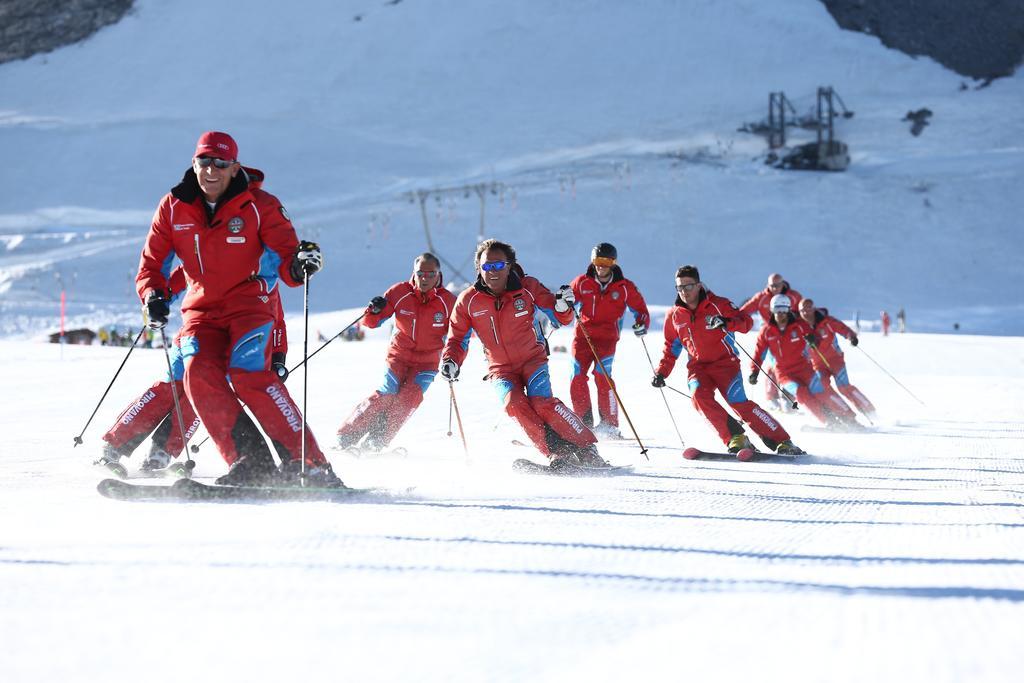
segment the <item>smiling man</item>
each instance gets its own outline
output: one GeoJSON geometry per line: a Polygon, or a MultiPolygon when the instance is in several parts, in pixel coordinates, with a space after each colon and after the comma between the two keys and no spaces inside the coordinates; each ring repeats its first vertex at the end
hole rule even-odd
{"type": "Polygon", "coordinates": [[[273,294],[280,281],[295,288],[320,269],[323,260],[318,246],[309,242],[300,243],[286,211],[276,197],[262,189],[263,172],[238,163],[238,146],[229,134],[210,130],[199,137],[191,165],[180,183],[162,198],[155,214],[141,256],[136,284],[151,328],[160,330],[167,322],[169,307],[168,275],[176,258],[181,260],[188,288],[182,304],[183,323],[179,336],[183,360],[185,392],[231,470],[217,482],[230,485],[278,483],[297,484],[304,469],[312,486],[342,486],[308,427],[303,431],[301,414],[273,367],[274,337],[277,303],[273,294]],[[274,445],[282,461],[279,473],[265,439],[241,407],[245,403],[274,445]],[[305,439],[306,468],[301,459],[305,439]]]}
{"type": "Polygon", "coordinates": [[[552,467],[577,465],[603,467],[608,465],[597,452],[594,434],[581,419],[552,394],[547,358],[546,341],[535,323],[534,314],[540,312],[557,324],[565,325],[573,319],[571,308],[575,301],[571,286],[563,285],[556,296],[538,280],[525,274],[517,262],[515,251],[510,244],[488,239],[477,246],[476,257],[477,279],[475,284],[460,294],[452,316],[451,335],[444,349],[441,373],[446,380],[454,381],[466,356],[471,333],[475,332],[482,343],[489,365],[489,377],[508,415],[518,422],[534,445],[549,458],[552,467]]]}
{"type": "Polygon", "coordinates": [[[423,253],[414,260],[412,275],[409,280],[394,284],[381,296],[374,297],[369,303],[361,323],[368,328],[376,328],[394,315],[394,332],[388,349],[386,361],[387,368],[382,386],[358,405],[338,430],[337,436],[340,447],[372,451],[379,451],[386,447],[422,402],[424,394],[434,380],[449,327],[449,320],[456,298],[442,286],[442,274],[438,258],[430,253],[423,253]]]}

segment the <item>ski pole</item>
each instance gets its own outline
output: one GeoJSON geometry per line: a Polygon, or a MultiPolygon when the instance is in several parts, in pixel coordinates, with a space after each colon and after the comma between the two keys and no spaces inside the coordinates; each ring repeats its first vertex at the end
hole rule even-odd
{"type": "Polygon", "coordinates": [[[582,332],[593,355],[595,360],[612,389],[614,395],[641,450],[641,454],[649,461],[649,457],[647,454],[648,449],[644,446],[618,393],[615,382],[607,371],[603,361],[598,354],[588,333],[575,306],[571,306],[576,319],[577,325],[582,332]]]}
{"type": "Polygon", "coordinates": [[[309,271],[303,268],[303,297],[304,319],[303,350],[303,360],[300,364],[303,368],[303,396],[301,428],[301,450],[300,483],[302,487],[307,486],[306,459],[306,423],[308,388],[308,363],[309,303],[309,271]]]}
{"type": "MultiPolygon", "coordinates": [[[[682,437],[664,392],[664,388],[672,388],[671,387],[659,387],[660,391],[662,397],[674,428],[680,441],[681,446],[685,448],[685,442],[682,437]]],[[[649,361],[649,364],[653,373],[657,374],[653,362],[652,358],[647,347],[645,337],[640,337],[646,355],[649,361]]],[[[675,389],[671,389],[689,398],[693,398],[675,389]]]]}
{"type": "Polygon", "coordinates": [[[167,338],[165,329],[162,326],[160,329],[163,347],[168,368],[168,374],[176,416],[183,440],[184,447],[183,451],[186,457],[185,465],[187,476],[191,477],[191,473],[195,466],[195,462],[191,458],[190,451],[188,445],[188,436],[180,404],[172,363],[170,357],[167,338]]]}
{"type": "Polygon", "coordinates": [[[915,395],[905,386],[900,382],[880,364],[876,361],[862,348],[858,344],[857,348],[870,360],[895,382],[923,406],[927,407],[925,403],[915,395]]]}
{"type": "Polygon", "coordinates": [[[452,419],[454,400],[454,394],[452,393],[450,397],[449,406],[449,419],[448,426],[447,437],[451,437],[453,433],[452,430],[452,419]]]}
{"type": "Polygon", "coordinates": [[[74,447],[83,443],[82,437],[111,388],[143,334],[146,329],[144,325],[136,337],[110,382],[83,428],[78,436],[74,437],[74,447]]]}
{"type": "Polygon", "coordinates": [[[450,404],[454,409],[455,414],[466,458],[469,459],[469,454],[468,447],[455,395],[454,388],[454,380],[449,380],[450,396],[450,404]]]}
{"type": "Polygon", "coordinates": [[[734,335],[730,332],[725,336],[731,336],[735,345],[750,359],[756,369],[767,377],[770,382],[779,390],[781,394],[791,401],[793,409],[798,409],[798,404],[794,397],[782,388],[776,380],[760,366],[757,362],[736,339],[734,335]]]}
{"type": "MultiPolygon", "coordinates": [[[[363,312],[359,316],[331,338],[325,342],[312,353],[305,357],[300,363],[289,369],[289,373],[290,373],[302,366],[329,344],[342,335],[343,333],[356,324],[363,318],[363,312]]],[[[308,314],[307,316],[307,326],[308,324],[308,314]]]]}

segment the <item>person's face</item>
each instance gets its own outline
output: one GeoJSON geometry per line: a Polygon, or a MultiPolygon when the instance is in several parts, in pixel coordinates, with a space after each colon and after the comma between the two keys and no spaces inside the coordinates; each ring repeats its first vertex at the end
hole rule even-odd
{"type": "Polygon", "coordinates": [[[802,319],[809,323],[812,323],[814,318],[814,308],[813,303],[805,300],[799,306],[799,313],[802,319]]]}
{"type": "Polygon", "coordinates": [[[774,318],[777,324],[781,327],[785,327],[786,324],[788,324],[789,316],[789,311],[785,310],[777,310],[773,312],[774,318]]]}
{"type": "Polygon", "coordinates": [[[774,293],[780,293],[784,285],[784,281],[781,275],[777,274],[773,274],[768,281],[768,288],[774,293]]]}
{"type": "Polygon", "coordinates": [[[695,279],[689,276],[676,278],[676,290],[685,305],[691,308],[698,303],[701,288],[700,283],[695,279]]]}
{"type": "Polygon", "coordinates": [[[418,288],[422,292],[426,292],[434,288],[438,285],[440,278],[440,272],[438,264],[428,260],[417,259],[414,265],[414,280],[418,288]]]}
{"type": "Polygon", "coordinates": [[[479,267],[479,273],[485,285],[492,291],[499,294],[505,291],[511,267],[504,252],[498,249],[492,249],[487,251],[479,267]],[[498,264],[503,262],[504,266],[499,269],[495,269],[487,270],[494,264],[498,264]]]}
{"type": "Polygon", "coordinates": [[[193,168],[204,196],[208,202],[216,202],[224,193],[232,180],[238,173],[240,165],[232,160],[226,168],[218,168],[218,160],[211,160],[207,157],[195,157],[193,161],[193,168]]]}

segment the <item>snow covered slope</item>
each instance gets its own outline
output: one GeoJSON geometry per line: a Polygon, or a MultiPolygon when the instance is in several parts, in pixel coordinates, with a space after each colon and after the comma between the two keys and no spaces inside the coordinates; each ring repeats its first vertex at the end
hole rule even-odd
{"type": "MultiPolygon", "coordinates": [[[[485,233],[515,242],[529,271],[554,286],[584,268],[591,245],[604,239],[618,244],[624,269],[656,303],[670,303],[672,270],[682,262],[696,262],[714,290],[739,300],[754,292],[774,270],[845,318],[905,306],[912,329],[1024,333],[1019,291],[1024,282],[1019,222],[1024,161],[1021,118],[1013,114],[1024,100],[1024,76],[1003,79],[982,90],[959,90],[961,79],[932,62],[886,49],[870,36],[841,31],[816,0],[621,3],[587,0],[561,2],[312,0],[296,8],[268,0],[237,4],[140,0],[132,14],[82,44],[0,67],[0,144],[7,160],[0,172],[0,333],[22,335],[54,330],[59,277],[68,288],[72,324],[138,323],[129,281],[153,206],[184,171],[199,131],[224,128],[237,136],[243,161],[267,171],[269,188],[284,200],[303,235],[323,242],[328,269],[316,279],[311,306],[321,311],[359,304],[406,274],[413,256],[426,246],[419,208],[407,191],[494,182],[496,193],[487,195],[485,233]],[[787,174],[763,166],[764,141],[735,129],[764,116],[767,91],[784,90],[802,113],[810,109],[818,85],[834,85],[856,116],[839,122],[838,135],[852,146],[853,164],[847,174],[787,174]],[[911,137],[901,116],[926,105],[936,114],[922,136],[911,137]]],[[[480,205],[475,193],[456,191],[427,199],[433,243],[449,263],[448,280],[470,275],[466,260],[479,233],[480,205]]]]}
{"type": "MultiPolygon", "coordinates": [[[[163,371],[160,350],[135,352],[78,449],[70,448],[125,350],[94,347],[59,347],[0,340],[9,391],[0,412],[5,454],[0,459],[0,638],[0,679],[10,681],[86,680],[545,681],[705,680],[941,683],[1017,681],[1024,662],[1018,636],[1024,616],[1024,423],[1024,339],[912,334],[885,338],[866,332],[860,345],[929,405],[922,407],[854,348],[847,355],[852,380],[877,404],[882,416],[876,433],[843,435],[804,431],[806,416],[781,416],[797,442],[815,454],[796,464],[686,461],[660,395],[649,386],[647,360],[636,338],[624,339],[616,358],[618,389],[651,454],[649,463],[630,442],[600,444],[606,458],[637,465],[633,474],[610,479],[556,480],[512,473],[510,462],[537,453],[508,444],[521,433],[504,415],[483,374],[482,354],[475,342],[456,390],[472,457],[466,462],[456,436],[447,438],[448,388],[438,381],[394,444],[410,448],[409,458],[357,459],[327,451],[346,483],[399,490],[393,503],[237,505],[126,504],[97,496],[99,438],[123,405],[163,371]],[[950,355],[964,360],[953,367],[933,360],[950,355]]],[[[335,342],[311,362],[309,423],[325,445],[347,412],[380,383],[386,333],[381,329],[360,343],[335,342]]],[[[713,448],[715,436],[684,399],[666,394],[687,444],[713,448]]],[[[551,357],[554,392],[566,398],[570,361],[558,352],[551,357]]],[[[196,457],[200,477],[217,476],[225,467],[208,443],[196,457]]],[[[313,328],[335,329],[349,312],[314,317],[313,328]]],[[[301,396],[301,375],[288,380],[293,395],[301,396]]],[[[559,346],[570,338],[563,329],[552,340],[559,346]]]]}

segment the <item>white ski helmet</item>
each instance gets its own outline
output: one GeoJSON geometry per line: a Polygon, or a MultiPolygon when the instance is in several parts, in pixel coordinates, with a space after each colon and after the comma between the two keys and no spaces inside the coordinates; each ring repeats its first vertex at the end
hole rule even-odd
{"type": "Polygon", "coordinates": [[[790,312],[792,306],[790,298],[784,294],[776,294],[770,301],[770,308],[773,313],[780,312],[790,312]]]}

